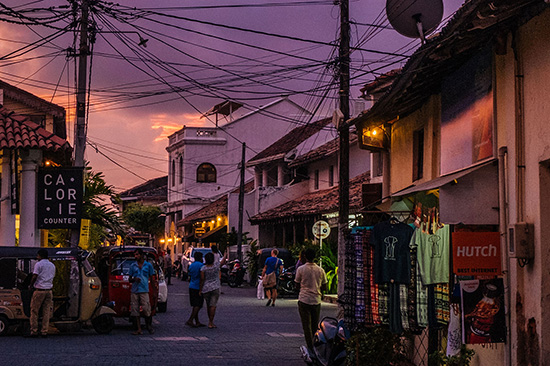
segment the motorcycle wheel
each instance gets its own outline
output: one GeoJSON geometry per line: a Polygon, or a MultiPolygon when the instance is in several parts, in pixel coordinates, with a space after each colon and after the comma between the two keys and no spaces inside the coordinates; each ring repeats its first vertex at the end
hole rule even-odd
{"type": "Polygon", "coordinates": [[[92,320],[92,324],[95,331],[99,334],[109,334],[112,330],[114,327],[114,319],[112,315],[110,314],[102,314],[92,320]]]}
{"type": "Polygon", "coordinates": [[[238,285],[237,280],[237,276],[235,275],[230,275],[228,279],[228,285],[233,288],[237,287],[238,285]]]}

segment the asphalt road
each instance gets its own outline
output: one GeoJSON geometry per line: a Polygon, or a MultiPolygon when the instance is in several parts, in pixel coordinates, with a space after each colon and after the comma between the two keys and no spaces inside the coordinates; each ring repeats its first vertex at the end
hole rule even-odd
{"type": "MultiPolygon", "coordinates": [[[[297,299],[278,299],[275,307],[265,307],[266,300],[257,300],[255,288],[246,287],[233,289],[223,284],[215,322],[218,328],[189,328],[185,324],[190,312],[189,300],[187,290],[188,283],[173,278],[173,285],[169,286],[168,309],[166,313],[158,314],[154,319],[155,332],[152,336],[146,332],[141,336],[132,335],[128,320],[118,318],[116,327],[110,335],[99,335],[92,329],[84,329],[78,332],[54,334],[44,339],[24,338],[18,334],[0,338],[0,365],[53,365],[57,366],[68,365],[182,365],[201,366],[236,365],[281,366],[306,365],[301,359],[299,348],[304,342],[297,306],[297,299]]],[[[335,316],[337,306],[323,302],[321,316],[335,316]]],[[[201,322],[208,323],[204,307],[200,314],[201,322]]]]}

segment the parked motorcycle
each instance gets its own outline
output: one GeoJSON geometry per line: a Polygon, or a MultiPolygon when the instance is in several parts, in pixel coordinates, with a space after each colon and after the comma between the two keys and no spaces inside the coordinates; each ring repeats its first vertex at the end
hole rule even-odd
{"type": "Polygon", "coordinates": [[[296,273],[294,265],[282,271],[279,276],[278,297],[296,297],[299,293],[296,287],[295,278],[296,273]]]}
{"type": "Polygon", "coordinates": [[[240,286],[244,281],[245,270],[243,266],[241,265],[239,260],[235,260],[229,263],[232,264],[232,268],[228,276],[228,285],[233,288],[236,287],[240,286]]]}
{"type": "Polygon", "coordinates": [[[304,361],[309,365],[332,366],[342,365],[345,363],[346,355],[345,343],[350,336],[350,332],[345,326],[343,320],[338,321],[336,318],[326,317],[321,320],[318,329],[314,336],[313,343],[313,350],[309,350],[306,345],[300,347],[304,361]]]}

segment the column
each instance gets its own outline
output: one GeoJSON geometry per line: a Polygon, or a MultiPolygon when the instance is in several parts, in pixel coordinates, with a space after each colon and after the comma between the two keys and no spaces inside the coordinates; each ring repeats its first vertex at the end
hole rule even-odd
{"type": "Polygon", "coordinates": [[[36,208],[36,200],[37,170],[38,164],[41,160],[41,150],[21,151],[22,165],[21,190],[21,204],[20,221],[19,242],[21,246],[29,246],[40,247],[40,235],[37,227],[36,208]]]}
{"type": "Polygon", "coordinates": [[[10,172],[11,154],[9,149],[3,149],[2,158],[2,169],[0,193],[0,246],[15,246],[15,215],[12,215],[11,208],[11,176],[10,172]]]}
{"type": "Polygon", "coordinates": [[[277,167],[277,185],[278,187],[282,187],[284,184],[284,168],[283,164],[279,164],[277,167]]]}

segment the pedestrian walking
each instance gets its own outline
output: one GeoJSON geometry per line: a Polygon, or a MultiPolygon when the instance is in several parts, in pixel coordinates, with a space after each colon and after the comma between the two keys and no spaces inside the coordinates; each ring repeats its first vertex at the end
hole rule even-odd
{"type": "Polygon", "coordinates": [[[169,249],[168,248],[164,257],[164,272],[167,284],[167,285],[171,285],[172,269],[172,265],[171,250],[169,249]]]}
{"type": "Polygon", "coordinates": [[[188,269],[188,273],[190,278],[189,289],[189,294],[190,304],[192,308],[192,311],[188,320],[185,324],[191,327],[197,327],[206,326],[199,322],[199,312],[203,305],[204,300],[200,293],[201,268],[203,267],[203,256],[201,252],[197,251],[194,254],[194,262],[190,265],[188,269]]]}
{"type": "MultiPolygon", "coordinates": [[[[217,247],[215,244],[211,246],[211,250],[214,256],[214,260],[217,262],[219,262],[221,261],[221,257],[220,252],[217,247]]],[[[206,258],[205,259],[206,261],[206,258]]]]}
{"type": "Polygon", "coordinates": [[[298,268],[296,272],[295,282],[299,291],[298,304],[298,308],[301,320],[307,347],[312,351],[313,349],[313,336],[319,322],[322,291],[326,291],[327,281],[326,273],[321,267],[314,263],[315,255],[315,250],[309,247],[305,252],[306,263],[298,268]]]}
{"type": "Polygon", "coordinates": [[[129,275],[129,282],[132,283],[131,292],[131,300],[130,304],[131,310],[131,316],[135,319],[137,328],[132,334],[137,335],[141,335],[142,333],[140,313],[140,308],[141,306],[145,319],[146,327],[149,333],[153,335],[154,331],[152,324],[151,307],[149,297],[149,279],[156,273],[151,263],[145,260],[143,249],[139,248],[134,251],[134,256],[136,261],[131,264],[129,275]]]}
{"type": "Polygon", "coordinates": [[[38,261],[35,265],[29,287],[34,290],[31,301],[30,328],[30,332],[29,337],[38,337],[38,318],[41,309],[42,311],[42,324],[40,336],[47,337],[49,325],[49,321],[52,314],[53,300],[53,281],[56,271],[55,265],[48,260],[48,251],[43,248],[38,250],[37,257],[38,261]]]}
{"type": "Polygon", "coordinates": [[[304,265],[307,261],[305,257],[305,249],[302,249],[300,252],[298,261],[296,262],[295,266],[295,270],[297,270],[300,266],[304,265]]]}
{"type": "Polygon", "coordinates": [[[264,287],[268,300],[266,306],[275,306],[275,302],[277,298],[277,288],[279,280],[279,275],[283,268],[283,261],[277,257],[278,253],[279,253],[277,249],[273,249],[271,252],[271,257],[267,258],[262,272],[262,279],[264,287]],[[270,276],[273,272],[275,279],[274,283],[271,281],[266,281],[266,277],[270,276]]]}
{"type": "Polygon", "coordinates": [[[174,260],[173,270],[175,274],[178,279],[181,277],[181,255],[180,253],[175,261],[174,260]]]}
{"type": "Polygon", "coordinates": [[[227,260],[228,252],[220,261],[216,261],[215,253],[207,253],[205,256],[205,264],[201,269],[201,277],[199,295],[204,297],[207,307],[207,312],[209,320],[208,327],[209,329],[216,328],[214,320],[216,309],[220,294],[221,283],[220,280],[220,266],[224,265],[227,260]]]}

